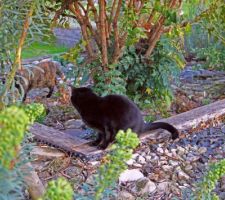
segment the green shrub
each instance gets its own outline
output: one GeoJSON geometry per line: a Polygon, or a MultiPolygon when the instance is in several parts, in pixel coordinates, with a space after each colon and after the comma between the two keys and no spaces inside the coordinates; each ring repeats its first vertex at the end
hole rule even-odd
{"type": "Polygon", "coordinates": [[[28,117],[22,109],[15,107],[17,106],[13,106],[3,110],[0,114],[0,158],[1,156],[0,164],[7,168],[11,167],[10,166],[10,162],[15,158],[17,151],[18,146],[19,146],[23,139],[28,125],[29,125],[29,119],[28,117]]]}
{"type": "Polygon", "coordinates": [[[47,188],[46,192],[42,198],[39,199],[41,200],[72,200],[73,194],[73,190],[71,186],[66,179],[62,178],[58,178],[57,180],[53,180],[49,182],[47,188]]]}
{"type": "Polygon", "coordinates": [[[29,161],[29,154],[31,150],[31,144],[27,144],[24,140],[25,134],[29,125],[37,119],[39,119],[39,115],[43,113],[44,109],[43,105],[39,104],[32,104],[21,107],[11,106],[6,108],[0,112],[0,174],[0,200],[10,200],[14,199],[19,200],[24,200],[24,186],[25,186],[23,178],[24,174],[23,170],[20,169],[25,163],[29,161]]]}
{"type": "Polygon", "coordinates": [[[215,194],[212,192],[215,188],[216,184],[220,178],[224,175],[225,175],[225,159],[211,165],[209,170],[208,172],[204,177],[202,182],[198,184],[198,187],[195,193],[195,199],[200,200],[219,200],[219,197],[215,194]]]}
{"type": "Polygon", "coordinates": [[[173,98],[171,86],[171,81],[177,77],[180,70],[184,65],[183,60],[183,56],[175,50],[177,49],[171,45],[168,37],[163,37],[156,47],[150,59],[145,58],[140,51],[145,51],[140,47],[141,44],[135,48],[136,47],[129,47],[125,52],[118,65],[118,68],[121,73],[126,81],[126,85],[127,95],[136,103],[143,108],[152,108],[150,109],[161,111],[161,113],[165,112],[170,105],[173,98]]]}
{"type": "Polygon", "coordinates": [[[39,103],[31,103],[33,104],[28,104],[24,106],[21,107],[24,109],[24,110],[30,121],[30,123],[34,123],[34,121],[42,122],[43,121],[45,116],[46,116],[46,111],[44,105],[39,103]]]}

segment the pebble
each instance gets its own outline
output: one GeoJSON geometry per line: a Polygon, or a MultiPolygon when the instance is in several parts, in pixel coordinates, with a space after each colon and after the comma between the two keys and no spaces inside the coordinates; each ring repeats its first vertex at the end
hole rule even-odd
{"type": "Polygon", "coordinates": [[[173,166],[175,166],[179,165],[179,162],[178,161],[170,160],[169,159],[169,164],[173,166]]]}
{"type": "Polygon", "coordinates": [[[141,164],[145,164],[146,162],[145,158],[142,156],[138,156],[137,161],[137,162],[141,164]]]}
{"type": "Polygon", "coordinates": [[[150,162],[152,159],[153,158],[149,155],[148,155],[145,157],[146,161],[146,162],[150,162]]]}
{"type": "Polygon", "coordinates": [[[157,148],[157,152],[158,152],[162,154],[164,153],[164,152],[163,148],[159,147],[157,148]]]}
{"type": "Polygon", "coordinates": [[[163,165],[162,168],[165,172],[169,172],[174,168],[172,166],[168,165],[163,165]]]}
{"type": "Polygon", "coordinates": [[[162,182],[158,184],[157,189],[160,191],[167,191],[167,190],[169,187],[169,182],[162,182]]]}
{"type": "Polygon", "coordinates": [[[136,153],[132,155],[132,159],[136,160],[136,158],[140,155],[136,153]]]}
{"type": "Polygon", "coordinates": [[[143,195],[147,193],[148,194],[154,192],[156,189],[156,185],[152,180],[151,182],[148,178],[144,177],[145,178],[142,178],[136,181],[135,188],[136,192],[140,195],[143,195]]]}
{"type": "Polygon", "coordinates": [[[120,191],[117,198],[119,200],[135,200],[135,197],[130,193],[124,190],[122,191],[120,191]]]}
{"type": "Polygon", "coordinates": [[[134,162],[132,166],[136,168],[142,168],[142,164],[136,163],[135,161],[135,164],[134,162]]]}
{"type": "Polygon", "coordinates": [[[122,183],[130,181],[135,181],[139,179],[144,177],[144,176],[140,171],[139,169],[132,169],[130,170],[128,169],[126,170],[122,173],[120,174],[119,179],[119,183],[122,183]]]}
{"type": "Polygon", "coordinates": [[[207,148],[205,147],[200,147],[198,150],[199,155],[200,154],[205,154],[203,153],[207,152],[207,148]]]}
{"type": "Polygon", "coordinates": [[[127,163],[125,164],[129,165],[133,165],[135,161],[132,159],[129,160],[125,162],[127,163]]]}

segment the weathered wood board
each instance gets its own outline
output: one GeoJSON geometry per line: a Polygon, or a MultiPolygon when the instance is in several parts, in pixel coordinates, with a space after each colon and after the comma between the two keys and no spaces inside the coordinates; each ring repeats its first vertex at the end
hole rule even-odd
{"type": "Polygon", "coordinates": [[[55,129],[38,123],[34,123],[30,128],[30,132],[34,135],[34,137],[36,140],[50,145],[64,150],[70,153],[81,156],[88,157],[92,157],[96,155],[101,153],[102,151],[97,149],[96,147],[92,146],[89,145],[90,141],[79,138],[75,136],[70,135],[55,129]]]}
{"type": "MultiPolygon", "coordinates": [[[[75,136],[71,136],[70,134],[64,133],[55,129],[41,124],[36,123],[30,127],[30,131],[34,136],[36,140],[43,142],[67,151],[68,152],[88,158],[97,157],[95,156],[100,155],[104,152],[91,145],[89,140],[85,140],[75,136]]],[[[215,118],[221,116],[225,114],[225,100],[220,100],[220,101],[188,111],[166,119],[160,120],[166,122],[170,123],[174,126],[181,131],[187,130],[197,126],[201,123],[215,118]]],[[[141,141],[146,141],[147,139],[151,139],[152,135],[163,130],[158,130],[156,131],[146,132],[140,137],[141,141]]]]}
{"type": "MultiPolygon", "coordinates": [[[[220,100],[210,104],[200,107],[194,109],[168,118],[162,120],[158,120],[160,121],[167,122],[175,126],[178,130],[182,131],[191,129],[196,127],[203,122],[206,122],[213,119],[223,115],[225,114],[225,98],[224,100],[220,100]]],[[[141,139],[142,141],[149,137],[149,132],[145,132],[141,137],[141,139]]],[[[150,133],[156,132],[158,131],[153,131],[150,133]]]]}

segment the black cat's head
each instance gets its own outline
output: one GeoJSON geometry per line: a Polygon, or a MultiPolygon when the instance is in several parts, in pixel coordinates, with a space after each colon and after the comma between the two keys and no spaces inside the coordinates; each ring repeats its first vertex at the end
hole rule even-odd
{"type": "Polygon", "coordinates": [[[72,86],[71,87],[71,101],[74,106],[75,106],[75,104],[79,103],[79,102],[84,100],[90,96],[92,96],[94,94],[91,89],[91,88],[84,87],[76,88],[72,86]]]}

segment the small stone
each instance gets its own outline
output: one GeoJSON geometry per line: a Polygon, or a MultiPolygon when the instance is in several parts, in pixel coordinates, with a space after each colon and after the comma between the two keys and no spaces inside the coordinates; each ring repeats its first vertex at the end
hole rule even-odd
{"type": "Polygon", "coordinates": [[[159,166],[166,165],[169,163],[165,160],[160,161],[162,160],[158,161],[159,166]]]}
{"type": "Polygon", "coordinates": [[[135,181],[139,179],[144,177],[144,176],[140,171],[139,169],[132,169],[130,170],[129,169],[125,170],[122,174],[121,172],[119,179],[119,183],[122,183],[130,181],[135,181]]]}
{"type": "Polygon", "coordinates": [[[186,165],[185,167],[185,171],[189,171],[193,169],[192,165],[186,165]]]}
{"type": "Polygon", "coordinates": [[[136,158],[140,155],[136,153],[132,155],[132,159],[136,160],[136,158]]]}
{"type": "Polygon", "coordinates": [[[169,164],[173,166],[175,166],[179,165],[179,162],[178,161],[170,160],[169,159],[169,164]]]}
{"type": "Polygon", "coordinates": [[[186,153],[186,150],[183,148],[179,146],[178,145],[177,151],[178,155],[182,156],[183,155],[186,153]]]}
{"type": "Polygon", "coordinates": [[[64,124],[67,129],[81,129],[84,125],[83,121],[79,119],[73,119],[69,120],[64,124]]]}
{"type": "Polygon", "coordinates": [[[180,180],[187,180],[191,178],[184,172],[183,171],[180,167],[177,167],[176,169],[178,177],[180,180]]]}
{"type": "Polygon", "coordinates": [[[200,156],[192,155],[188,155],[186,158],[187,161],[194,162],[198,160],[199,160],[200,156]]]}
{"type": "Polygon", "coordinates": [[[145,151],[144,153],[143,151],[141,154],[142,157],[145,157],[146,155],[145,151]]]}
{"type": "Polygon", "coordinates": [[[130,166],[134,164],[134,160],[132,159],[129,160],[125,163],[130,166]]]}
{"type": "Polygon", "coordinates": [[[36,60],[36,61],[31,62],[33,63],[31,64],[36,65],[40,62],[36,60]]]}
{"type": "Polygon", "coordinates": [[[160,191],[167,191],[169,187],[169,182],[162,182],[158,184],[157,189],[160,191]]]}
{"type": "MultiPolygon", "coordinates": [[[[51,61],[51,58],[48,58],[41,60],[40,63],[45,62],[51,61]]],[[[55,60],[54,62],[56,62],[55,60]]]]}
{"type": "Polygon", "coordinates": [[[156,186],[154,182],[150,181],[148,178],[144,177],[145,178],[142,178],[138,180],[137,180],[136,184],[135,189],[139,195],[143,195],[147,193],[151,193],[155,191],[156,190],[156,186]]]}
{"type": "Polygon", "coordinates": [[[207,152],[207,148],[205,147],[200,147],[198,150],[199,155],[200,154],[205,154],[203,153],[207,152]]]}
{"type": "Polygon", "coordinates": [[[142,168],[142,165],[138,163],[133,163],[133,165],[132,166],[136,168],[142,168]]]}
{"type": "Polygon", "coordinates": [[[135,200],[135,197],[131,194],[129,192],[122,190],[124,191],[119,192],[117,199],[120,200],[135,200]]]}
{"type": "Polygon", "coordinates": [[[150,162],[152,159],[152,157],[148,155],[145,157],[146,161],[146,162],[150,162]]]}
{"type": "Polygon", "coordinates": [[[138,156],[137,161],[137,162],[141,164],[145,164],[146,162],[144,157],[142,156],[138,156]]]}
{"type": "Polygon", "coordinates": [[[174,168],[172,166],[168,165],[163,165],[162,168],[165,172],[169,172],[174,168]]]}
{"type": "Polygon", "coordinates": [[[162,153],[160,154],[164,153],[164,152],[163,148],[159,147],[157,148],[157,152],[162,153]]]}
{"type": "Polygon", "coordinates": [[[100,162],[98,161],[90,161],[89,164],[93,165],[91,166],[96,166],[100,165],[100,162]]]}

